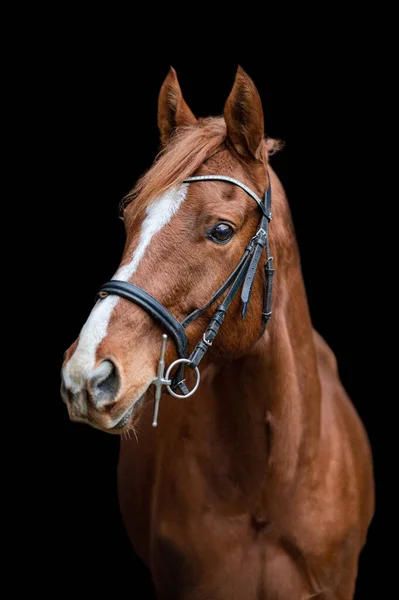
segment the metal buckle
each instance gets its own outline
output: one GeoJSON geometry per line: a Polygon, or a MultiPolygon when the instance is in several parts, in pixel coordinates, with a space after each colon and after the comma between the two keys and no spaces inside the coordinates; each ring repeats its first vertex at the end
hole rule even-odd
{"type": "Polygon", "coordinates": [[[261,235],[266,238],[267,236],[267,231],[265,229],[261,228],[257,231],[257,232],[255,236],[255,238],[258,237],[262,236],[261,235]]]}
{"type": "Polygon", "coordinates": [[[162,386],[165,386],[171,395],[177,398],[187,398],[193,395],[199,387],[200,379],[200,373],[198,367],[194,368],[197,378],[194,388],[187,394],[178,394],[171,389],[172,380],[169,377],[172,370],[177,364],[188,364],[192,362],[188,359],[182,358],[176,360],[170,364],[164,376],[165,363],[164,361],[167,339],[167,335],[163,333],[162,340],[161,356],[158,365],[158,371],[157,376],[153,381],[155,388],[155,405],[152,426],[156,428],[158,417],[159,405],[162,392],[162,386]]]}
{"type": "Polygon", "coordinates": [[[204,331],[203,337],[203,341],[206,345],[210,347],[210,345],[211,347],[213,342],[207,339],[206,340],[205,333],[204,331]]]}

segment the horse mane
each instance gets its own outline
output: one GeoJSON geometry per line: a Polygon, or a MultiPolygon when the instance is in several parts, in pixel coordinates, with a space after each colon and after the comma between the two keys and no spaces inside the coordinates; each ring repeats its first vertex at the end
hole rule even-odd
{"type": "MultiPolygon", "coordinates": [[[[200,165],[220,148],[226,139],[226,124],[223,117],[211,117],[200,120],[200,126],[196,125],[179,128],[171,139],[167,146],[159,152],[153,164],[137,182],[133,189],[123,198],[121,205],[122,210],[134,200],[134,206],[138,213],[145,209],[153,199],[162,195],[168,189],[179,184],[186,178],[193,175],[200,165]]],[[[266,164],[269,156],[279,150],[283,145],[282,141],[266,138],[262,143],[258,157],[266,164]]]]}

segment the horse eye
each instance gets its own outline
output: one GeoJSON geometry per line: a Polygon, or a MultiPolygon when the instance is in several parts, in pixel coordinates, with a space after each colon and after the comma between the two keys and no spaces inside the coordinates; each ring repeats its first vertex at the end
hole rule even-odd
{"type": "Polygon", "coordinates": [[[229,241],[234,234],[233,228],[229,225],[225,223],[220,223],[214,227],[210,232],[208,236],[211,240],[217,243],[225,243],[229,241]]]}

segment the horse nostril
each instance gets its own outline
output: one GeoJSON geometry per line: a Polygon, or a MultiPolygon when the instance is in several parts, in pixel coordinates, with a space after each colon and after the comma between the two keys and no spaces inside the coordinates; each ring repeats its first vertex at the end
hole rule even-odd
{"type": "Polygon", "coordinates": [[[104,360],[97,368],[94,374],[90,379],[88,383],[91,396],[95,405],[104,405],[113,402],[117,395],[120,385],[120,377],[116,366],[109,360],[104,360]]]}
{"type": "Polygon", "coordinates": [[[73,401],[73,396],[71,391],[67,388],[63,379],[62,377],[61,382],[61,387],[60,389],[61,397],[64,403],[72,403],[73,401]]]}

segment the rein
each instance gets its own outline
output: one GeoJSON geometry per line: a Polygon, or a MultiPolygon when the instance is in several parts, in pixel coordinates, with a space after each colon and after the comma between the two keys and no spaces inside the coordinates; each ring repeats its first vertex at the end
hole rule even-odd
{"type": "Polygon", "coordinates": [[[160,400],[163,385],[172,396],[179,398],[187,398],[195,393],[200,383],[200,374],[198,366],[204,355],[211,346],[224,320],[230,306],[241,286],[242,318],[246,317],[251,297],[254,279],[263,249],[267,250],[264,266],[265,275],[261,337],[271,316],[271,303],[274,271],[273,258],[270,253],[268,225],[271,219],[271,181],[269,175],[269,185],[265,193],[263,201],[247,186],[238,180],[222,175],[189,176],[183,183],[210,181],[221,181],[228,182],[241,188],[256,202],[262,214],[257,231],[246,247],[242,257],[233,271],[207,304],[203,307],[195,310],[180,323],[167,309],[147,292],[132,283],[112,279],[100,287],[98,295],[101,300],[110,294],[118,295],[140,306],[174,338],[179,358],[170,364],[166,372],[164,359],[167,339],[167,335],[163,333],[161,353],[157,376],[153,381],[155,388],[155,403],[153,424],[156,428],[160,400]],[[185,328],[210,308],[229,287],[230,289],[222,303],[218,306],[201,339],[187,359],[188,341],[185,328]],[[194,369],[197,379],[194,387],[190,392],[184,383],[184,366],[194,369]],[[179,366],[174,378],[170,379],[171,372],[175,366],[179,366]],[[179,389],[183,394],[177,394],[174,389],[179,389]]]}

